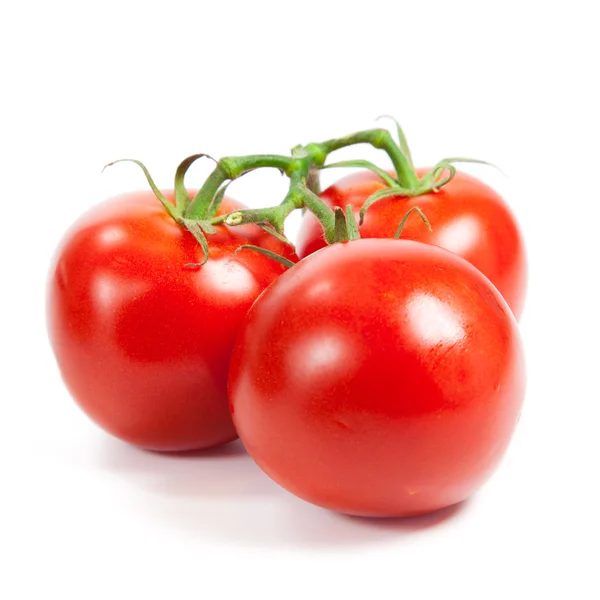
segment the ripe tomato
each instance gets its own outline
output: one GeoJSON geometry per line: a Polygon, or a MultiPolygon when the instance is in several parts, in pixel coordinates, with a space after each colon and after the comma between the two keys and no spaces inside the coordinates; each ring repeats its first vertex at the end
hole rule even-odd
{"type": "Polygon", "coordinates": [[[506,302],[485,277],[465,260],[446,250],[413,241],[366,239],[333,245],[304,259],[270,286],[251,308],[235,345],[229,376],[230,402],[238,434],[257,464],[280,485],[311,503],[345,513],[368,516],[403,516],[423,513],[457,503],[476,491],[496,468],[509,442],[519,416],[524,394],[524,362],[517,324],[506,302]]]}
{"type": "MultiPolygon", "coordinates": [[[[59,247],[51,269],[47,301],[47,316],[50,340],[66,385],[82,409],[99,425],[122,440],[147,449],[177,451],[204,448],[237,438],[228,407],[226,388],[228,366],[235,337],[246,312],[258,295],[285,270],[282,265],[250,249],[234,253],[241,244],[250,243],[290,256],[283,244],[253,224],[233,229],[218,225],[216,234],[208,236],[210,261],[198,268],[187,264],[201,262],[203,254],[199,243],[170,217],[151,191],[128,194],[106,202],[89,211],[68,232],[59,247]]],[[[242,207],[225,198],[220,215],[242,207]]],[[[165,193],[172,202],[174,194],[165,193]]]]}
{"type": "MultiPolygon", "coordinates": [[[[458,171],[454,178],[438,192],[410,198],[391,197],[381,200],[369,208],[359,229],[362,238],[392,238],[402,218],[411,207],[419,205],[431,223],[432,231],[428,230],[419,219],[409,219],[402,232],[402,239],[410,239],[440,246],[461,256],[473,264],[491,280],[504,297],[518,320],[522,312],[526,290],[527,271],[524,243],[516,222],[508,206],[496,192],[475,178],[458,171]]],[[[378,176],[369,170],[345,177],[324,191],[320,196],[329,206],[345,208],[350,203],[357,213],[370,195],[386,186],[378,176]]],[[[325,246],[322,229],[312,213],[307,213],[303,221],[297,244],[298,255],[302,258],[325,246]]],[[[419,169],[416,174],[423,176],[427,170],[419,169]]]]}

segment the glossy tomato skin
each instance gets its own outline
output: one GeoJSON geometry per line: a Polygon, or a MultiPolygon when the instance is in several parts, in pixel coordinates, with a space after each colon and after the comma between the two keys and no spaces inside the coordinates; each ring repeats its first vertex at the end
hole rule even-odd
{"type": "MultiPolygon", "coordinates": [[[[227,371],[234,339],[246,312],[258,295],[285,270],[279,263],[249,250],[233,253],[241,244],[250,243],[286,253],[281,243],[255,226],[245,226],[234,230],[221,225],[209,239],[210,259],[203,267],[185,266],[202,260],[200,244],[169,217],[152,192],[137,192],[109,200],[86,213],[66,234],[57,251],[51,268],[47,298],[47,320],[50,340],[65,383],[80,407],[99,425],[118,438],[142,448],[164,451],[180,451],[205,448],[237,438],[230,416],[226,394],[227,371]]],[[[228,212],[242,206],[226,199],[220,211],[228,212]]]]}
{"type": "MultiPolygon", "coordinates": [[[[393,197],[381,200],[368,209],[360,232],[362,238],[393,238],[402,217],[414,206],[420,206],[432,225],[432,231],[428,230],[417,216],[410,217],[402,232],[402,239],[419,241],[439,246],[460,255],[474,265],[491,280],[507,301],[517,319],[523,311],[527,282],[527,263],[523,238],[512,212],[501,196],[481,181],[458,171],[454,178],[438,192],[411,198],[393,197]]],[[[386,186],[378,176],[368,170],[345,177],[324,191],[320,197],[331,207],[352,205],[357,216],[363,204],[370,195],[386,186]]],[[[325,246],[321,227],[312,214],[307,212],[302,224],[297,245],[298,255],[302,258],[325,246]]],[[[423,176],[428,169],[419,169],[418,175],[423,176]]]]}
{"type": "Polygon", "coordinates": [[[411,241],[369,239],[330,246],[302,260],[270,286],[250,310],[235,346],[229,377],[230,402],[239,436],[258,465],[280,485],[309,502],[343,513],[367,516],[406,516],[424,513],[460,502],[476,491],[495,470],[508,444],[520,414],[524,393],[524,362],[517,324],[505,300],[480,272],[460,257],[437,247],[411,241]]]}

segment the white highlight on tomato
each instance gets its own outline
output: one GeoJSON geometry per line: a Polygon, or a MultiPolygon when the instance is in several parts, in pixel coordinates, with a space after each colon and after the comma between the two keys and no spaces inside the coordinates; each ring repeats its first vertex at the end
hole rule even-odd
{"type": "Polygon", "coordinates": [[[477,220],[472,217],[467,215],[446,226],[438,233],[437,240],[437,244],[453,252],[461,254],[467,253],[475,244],[480,234],[480,230],[477,220]]]}
{"type": "Polygon", "coordinates": [[[98,232],[97,237],[98,241],[102,244],[103,247],[108,248],[118,245],[122,242],[127,239],[128,235],[126,231],[120,226],[114,225],[116,226],[107,227],[98,232]]]}
{"type": "Polygon", "coordinates": [[[300,382],[305,380],[310,381],[317,377],[322,377],[325,381],[330,377],[339,376],[340,372],[347,373],[360,361],[360,350],[358,346],[356,352],[349,351],[350,340],[336,332],[312,332],[305,334],[296,344],[289,357],[290,375],[300,382]]]}
{"type": "Polygon", "coordinates": [[[415,294],[407,305],[408,317],[409,322],[414,332],[415,337],[432,346],[440,344],[454,344],[462,340],[466,335],[461,323],[453,309],[435,296],[427,294],[415,294]]]}
{"type": "Polygon", "coordinates": [[[230,298],[232,302],[236,299],[233,294],[239,294],[240,297],[244,297],[248,294],[248,290],[254,290],[258,295],[258,283],[251,271],[241,264],[233,260],[228,261],[227,268],[223,269],[215,259],[211,259],[203,265],[199,271],[199,276],[203,277],[203,285],[206,286],[207,294],[213,293],[225,297],[230,298]]]}

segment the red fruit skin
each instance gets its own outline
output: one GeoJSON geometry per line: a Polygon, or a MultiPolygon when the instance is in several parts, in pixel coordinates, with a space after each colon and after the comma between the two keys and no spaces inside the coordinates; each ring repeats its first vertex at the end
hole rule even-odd
{"type": "MultiPolygon", "coordinates": [[[[490,279],[506,300],[517,319],[522,315],[527,285],[527,263],[524,242],[515,218],[505,201],[491,188],[477,179],[458,171],[454,178],[438,192],[411,198],[392,197],[381,200],[369,208],[359,229],[362,238],[393,238],[400,222],[410,207],[419,206],[432,224],[430,232],[417,215],[410,216],[402,232],[402,239],[420,241],[447,249],[466,259],[490,279]]],[[[343,178],[322,193],[321,198],[331,207],[345,208],[350,203],[357,217],[362,206],[370,195],[386,186],[378,176],[370,171],[363,171],[343,178]]],[[[296,249],[301,259],[325,246],[322,229],[312,213],[307,213],[303,220],[296,249]]],[[[418,169],[417,173],[421,178],[429,169],[418,169]]]]}
{"type": "MultiPolygon", "coordinates": [[[[230,416],[226,392],[227,373],[234,340],[245,314],[258,295],[285,270],[280,264],[254,251],[234,251],[245,242],[265,247],[291,256],[282,243],[253,225],[235,228],[219,226],[215,235],[209,235],[210,259],[203,267],[185,266],[202,261],[202,250],[197,241],[170,218],[152,192],[129,193],[101,204],[84,214],[65,235],[52,261],[47,293],[47,324],[50,341],[65,383],[77,403],[92,420],[114,436],[139,447],[162,451],[181,451],[205,448],[235,439],[237,435],[230,416]]],[[[243,206],[227,198],[221,206],[220,215],[243,206]]],[[[173,193],[164,192],[172,202],[173,193]]]]}
{"type": "Polygon", "coordinates": [[[517,324],[506,302],[481,272],[457,255],[431,245],[401,240],[367,239],[330,246],[302,260],[268,288],[249,311],[236,343],[229,375],[230,402],[239,437],[258,465],[281,486],[307,501],[335,511],[360,516],[407,516],[425,513],[460,502],[478,490],[496,469],[509,443],[521,411],[525,386],[524,360],[517,324]]]}

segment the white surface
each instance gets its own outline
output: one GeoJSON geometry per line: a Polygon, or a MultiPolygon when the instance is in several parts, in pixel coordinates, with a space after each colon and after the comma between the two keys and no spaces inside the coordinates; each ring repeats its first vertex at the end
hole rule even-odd
{"type": "MultiPolygon", "coordinates": [[[[330,3],[234,2],[57,2],[5,2],[0,10],[2,81],[0,121],[2,211],[0,323],[2,378],[0,431],[3,491],[0,498],[1,597],[6,599],[259,598],[546,598],[598,598],[598,495],[600,394],[597,383],[600,331],[598,312],[598,115],[597,62],[600,51],[593,2],[495,2],[330,3]],[[423,165],[445,156],[475,156],[497,163],[510,175],[509,181],[482,166],[471,170],[505,192],[523,225],[530,257],[530,289],[522,330],[527,349],[529,385],[524,413],[512,446],[499,472],[472,501],[441,514],[401,522],[349,519],[310,506],[277,488],[235,444],[208,457],[169,457],[140,452],[105,436],[79,412],[63,387],[46,340],[43,295],[49,257],[66,226],[92,203],[123,190],[146,186],[141,173],[132,165],[119,165],[100,176],[102,165],[121,156],[142,158],[162,186],[168,186],[177,161],[196,151],[218,155],[285,151],[293,145],[368,128],[381,113],[394,113],[403,123],[417,161],[423,165]]],[[[253,205],[279,202],[287,183],[274,172],[250,175],[231,186],[230,194],[253,205]]],[[[198,183],[208,174],[208,163],[189,174],[198,183]]],[[[380,158],[365,149],[363,157],[380,158]]]]}

